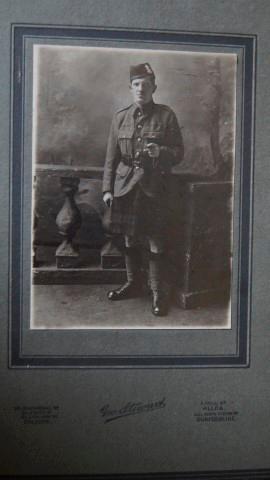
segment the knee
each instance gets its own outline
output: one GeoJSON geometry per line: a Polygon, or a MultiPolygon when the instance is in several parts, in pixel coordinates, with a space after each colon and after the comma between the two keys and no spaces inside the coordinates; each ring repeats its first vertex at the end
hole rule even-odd
{"type": "Polygon", "coordinates": [[[160,255],[164,253],[164,249],[163,244],[160,240],[153,239],[149,239],[149,245],[151,254],[158,254],[160,255]]]}

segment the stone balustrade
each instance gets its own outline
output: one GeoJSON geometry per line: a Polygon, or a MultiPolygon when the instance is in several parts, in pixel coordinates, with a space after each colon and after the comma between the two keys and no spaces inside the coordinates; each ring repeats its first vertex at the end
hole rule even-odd
{"type": "MultiPolygon", "coordinates": [[[[121,283],[125,277],[123,258],[117,246],[104,228],[103,218],[105,210],[102,200],[101,183],[103,172],[102,168],[50,165],[43,164],[36,167],[33,185],[34,193],[33,232],[33,282],[37,284],[67,283],[71,284],[94,283],[121,283]]],[[[202,181],[193,177],[175,174],[171,180],[169,205],[170,227],[168,234],[168,278],[175,288],[177,301],[184,308],[189,308],[221,298],[228,298],[230,289],[231,268],[232,208],[232,183],[228,181],[202,181]]]]}
{"type": "Polygon", "coordinates": [[[105,207],[102,202],[101,183],[103,168],[82,167],[57,165],[42,165],[36,167],[33,185],[34,192],[33,233],[33,283],[118,283],[123,280],[125,272],[121,253],[111,241],[110,236],[105,234],[102,222],[105,207]],[[98,229],[103,231],[103,237],[93,246],[89,240],[95,236],[95,223],[99,219],[98,229]],[[91,220],[91,215],[85,214],[85,210],[92,209],[95,215],[95,221],[91,220]],[[81,186],[82,182],[87,182],[87,188],[81,186]],[[83,225],[83,217],[85,217],[87,225],[83,225]],[[83,236],[81,232],[82,225],[85,229],[83,236]],[[95,198],[91,203],[91,196],[95,198]],[[86,197],[82,202],[81,197],[86,197]],[[90,199],[86,196],[90,193],[90,199]]]}

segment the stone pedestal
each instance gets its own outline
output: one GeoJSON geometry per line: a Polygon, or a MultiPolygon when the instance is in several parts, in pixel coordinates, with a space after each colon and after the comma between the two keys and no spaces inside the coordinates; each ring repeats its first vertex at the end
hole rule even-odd
{"type": "Polygon", "coordinates": [[[75,250],[69,239],[64,239],[64,240],[58,248],[57,247],[56,254],[56,262],[57,268],[73,268],[78,266],[79,256],[79,251],[75,250]]]}
{"type": "Polygon", "coordinates": [[[102,269],[121,269],[125,268],[125,265],[124,258],[119,249],[113,244],[112,240],[109,240],[103,247],[101,251],[101,265],[102,269]]]}
{"type": "Polygon", "coordinates": [[[179,305],[184,308],[194,308],[229,300],[230,293],[231,271],[231,263],[232,201],[232,184],[228,182],[195,182],[186,184],[185,203],[186,210],[184,220],[184,230],[183,245],[179,249],[182,265],[179,271],[179,277],[178,281],[180,286],[176,294],[179,305]]]}

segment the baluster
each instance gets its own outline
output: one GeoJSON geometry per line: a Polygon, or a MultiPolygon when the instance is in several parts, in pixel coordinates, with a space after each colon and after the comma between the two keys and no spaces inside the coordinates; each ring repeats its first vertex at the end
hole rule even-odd
{"type": "Polygon", "coordinates": [[[61,188],[65,195],[65,200],[61,210],[58,214],[56,220],[60,235],[63,237],[63,241],[56,250],[56,264],[58,268],[70,268],[78,266],[79,254],[78,249],[75,249],[72,242],[75,235],[81,224],[81,216],[80,211],[76,204],[74,197],[75,194],[78,190],[80,179],[75,177],[61,177],[60,180],[61,188]]]}
{"type": "Polygon", "coordinates": [[[103,226],[107,240],[105,244],[102,248],[100,253],[101,261],[101,266],[103,270],[110,269],[121,269],[125,268],[125,264],[123,255],[117,245],[113,241],[113,237],[109,230],[108,221],[108,210],[106,210],[104,215],[102,221],[103,226]]]}

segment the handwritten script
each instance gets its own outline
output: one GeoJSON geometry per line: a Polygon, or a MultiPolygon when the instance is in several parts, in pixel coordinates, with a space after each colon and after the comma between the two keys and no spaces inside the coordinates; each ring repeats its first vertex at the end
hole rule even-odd
{"type": "Polygon", "coordinates": [[[100,412],[103,418],[105,423],[111,422],[120,418],[133,415],[151,412],[157,410],[162,409],[166,407],[166,401],[165,397],[158,401],[146,403],[138,402],[129,402],[121,407],[116,409],[112,409],[109,404],[104,405],[100,410],[100,412]]]}

